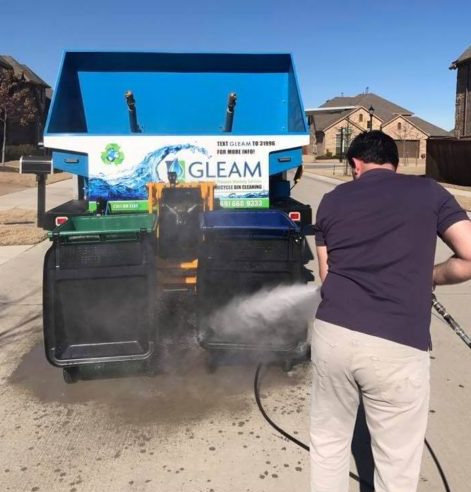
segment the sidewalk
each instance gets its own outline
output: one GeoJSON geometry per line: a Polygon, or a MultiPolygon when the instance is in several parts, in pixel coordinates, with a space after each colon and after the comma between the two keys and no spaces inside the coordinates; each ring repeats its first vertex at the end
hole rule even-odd
{"type": "MultiPolygon", "coordinates": [[[[7,210],[12,208],[31,209],[36,210],[37,204],[37,187],[33,187],[0,196],[0,210],[7,210]]],[[[73,197],[73,179],[68,179],[47,185],[46,190],[46,210],[50,209],[72,199],[73,197]]]]}
{"type": "MultiPolygon", "coordinates": [[[[27,188],[21,191],[16,192],[0,196],[0,211],[9,210],[15,208],[29,210],[37,210],[37,187],[32,188],[27,188]]],[[[73,179],[68,179],[53,184],[47,185],[46,194],[46,211],[74,198],[73,197],[73,179]]],[[[34,246],[32,245],[18,245],[14,246],[0,246],[0,265],[9,261],[34,246]]]]}

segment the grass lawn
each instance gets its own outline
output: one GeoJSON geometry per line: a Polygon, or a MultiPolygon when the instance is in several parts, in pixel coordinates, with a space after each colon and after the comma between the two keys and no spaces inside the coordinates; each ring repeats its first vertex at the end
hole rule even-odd
{"type": "MultiPolygon", "coordinates": [[[[47,233],[41,228],[36,227],[36,223],[37,217],[36,210],[28,210],[16,208],[0,211],[0,246],[21,245],[35,244],[43,240],[47,237],[47,233]]],[[[11,161],[4,164],[3,166],[0,162],[0,195],[10,193],[37,186],[35,174],[19,174],[19,161],[11,161]]],[[[49,184],[71,178],[71,175],[67,173],[59,173],[48,176],[47,183],[49,184]]]]}
{"type": "Polygon", "coordinates": [[[36,227],[36,210],[27,210],[16,208],[0,211],[0,246],[25,245],[35,244],[42,241],[47,237],[47,233],[41,228],[36,227]]]}

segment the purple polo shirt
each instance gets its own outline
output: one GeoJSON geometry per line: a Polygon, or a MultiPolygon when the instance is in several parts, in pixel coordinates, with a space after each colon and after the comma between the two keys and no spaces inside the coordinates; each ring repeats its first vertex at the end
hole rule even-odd
{"type": "Polygon", "coordinates": [[[316,224],[316,245],[327,245],[328,257],[328,273],[322,288],[322,301],[317,312],[317,318],[346,328],[393,341],[426,351],[431,346],[430,333],[432,278],[437,234],[441,236],[448,227],[459,221],[468,220],[466,213],[458,204],[452,195],[436,182],[428,178],[398,174],[388,169],[374,169],[366,172],[359,179],[340,185],[324,196],[317,211],[316,224]]]}

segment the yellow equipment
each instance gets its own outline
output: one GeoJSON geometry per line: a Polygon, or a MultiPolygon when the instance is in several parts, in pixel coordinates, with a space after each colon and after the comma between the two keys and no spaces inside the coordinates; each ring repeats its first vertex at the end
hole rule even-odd
{"type": "Polygon", "coordinates": [[[156,213],[159,218],[157,230],[157,241],[158,245],[157,258],[157,277],[159,285],[163,290],[182,290],[195,289],[197,280],[196,275],[198,264],[197,257],[201,234],[199,224],[199,216],[201,212],[206,212],[214,210],[214,193],[215,183],[210,182],[178,183],[174,179],[170,183],[152,182],[147,184],[148,192],[148,213],[156,213]]]}

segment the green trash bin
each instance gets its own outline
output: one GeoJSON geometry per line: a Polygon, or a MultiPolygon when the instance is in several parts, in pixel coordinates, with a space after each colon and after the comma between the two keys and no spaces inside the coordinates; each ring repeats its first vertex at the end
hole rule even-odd
{"type": "Polygon", "coordinates": [[[154,301],[156,288],[155,265],[156,217],[151,214],[133,214],[124,216],[86,216],[74,217],[48,234],[53,243],[45,256],[43,301],[44,333],[46,356],[51,364],[67,369],[68,373],[83,365],[112,362],[141,361],[151,360],[158,334],[154,321],[154,301]]]}

